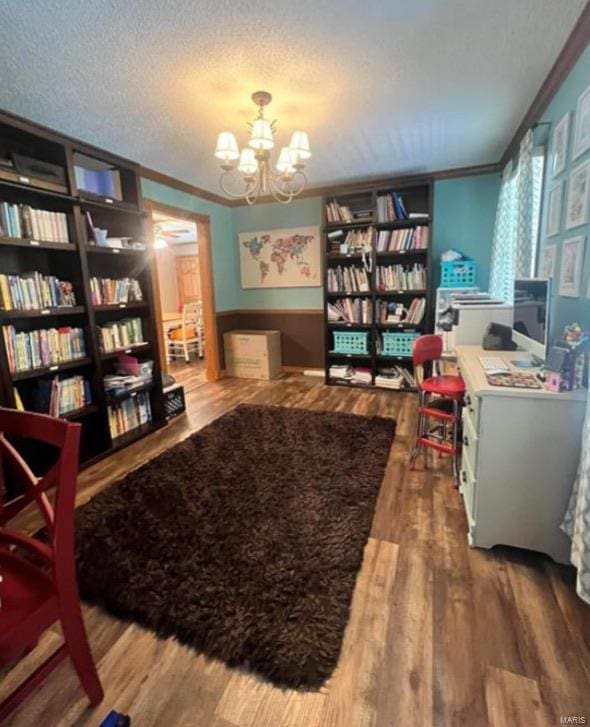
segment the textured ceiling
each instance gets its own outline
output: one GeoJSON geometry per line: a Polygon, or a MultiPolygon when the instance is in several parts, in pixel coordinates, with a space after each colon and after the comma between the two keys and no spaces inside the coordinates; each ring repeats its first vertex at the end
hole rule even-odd
{"type": "Polygon", "coordinates": [[[278,144],[287,143],[294,126],[308,130],[314,154],[307,168],[311,186],[381,175],[429,171],[498,161],[586,3],[582,0],[256,0],[0,0],[0,107],[131,158],[157,170],[212,191],[218,191],[218,169],[212,154],[218,130],[234,130],[242,144],[255,109],[248,97],[262,87],[274,95],[269,116],[278,119],[278,144]]]}

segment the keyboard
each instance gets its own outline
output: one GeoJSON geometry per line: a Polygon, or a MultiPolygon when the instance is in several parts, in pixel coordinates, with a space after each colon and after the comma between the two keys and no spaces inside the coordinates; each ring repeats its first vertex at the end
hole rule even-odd
{"type": "Polygon", "coordinates": [[[483,356],[479,358],[480,364],[485,371],[510,371],[509,366],[505,363],[503,359],[497,356],[483,356]]]}

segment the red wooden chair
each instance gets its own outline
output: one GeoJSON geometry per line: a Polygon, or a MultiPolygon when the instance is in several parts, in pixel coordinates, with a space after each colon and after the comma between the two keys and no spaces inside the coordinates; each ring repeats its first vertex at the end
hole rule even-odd
{"type": "Polygon", "coordinates": [[[0,585],[0,667],[6,665],[32,649],[43,632],[57,621],[61,624],[65,642],[13,692],[0,705],[0,723],[34,691],[65,656],[69,656],[92,705],[102,700],[103,693],[86,637],[80,606],[76,580],[74,554],[74,510],[79,448],[80,425],[43,415],[0,408],[0,573],[3,579],[0,585]],[[40,478],[36,477],[13,444],[15,438],[19,441],[33,440],[55,448],[56,456],[48,471],[40,478]],[[30,503],[35,503],[43,516],[48,536],[47,543],[7,528],[6,524],[30,503]],[[3,494],[8,481],[21,485],[22,493],[5,503],[3,494]],[[46,492],[52,487],[56,488],[54,509],[50,503],[46,492]]]}
{"type": "MultiPolygon", "coordinates": [[[[410,457],[410,469],[414,466],[416,459],[425,446],[452,457],[454,482],[458,484],[458,466],[460,450],[460,443],[458,435],[462,401],[466,386],[461,376],[455,375],[437,375],[422,379],[419,383],[420,395],[418,429],[415,445],[410,457]],[[437,424],[431,428],[428,421],[435,418],[437,424]],[[450,437],[448,430],[451,424],[450,437]]],[[[428,334],[421,336],[414,341],[412,354],[414,367],[424,369],[425,364],[431,365],[442,357],[443,343],[441,336],[428,334]]]]}

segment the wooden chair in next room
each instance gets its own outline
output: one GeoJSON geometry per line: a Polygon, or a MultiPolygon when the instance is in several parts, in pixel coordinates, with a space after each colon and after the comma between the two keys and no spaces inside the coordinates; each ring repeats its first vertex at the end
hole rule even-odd
{"type": "MultiPolygon", "coordinates": [[[[461,448],[459,433],[462,401],[466,386],[461,376],[444,374],[426,377],[423,375],[419,381],[419,393],[420,397],[418,427],[415,445],[410,457],[410,469],[413,467],[418,456],[425,447],[452,456],[454,482],[458,486],[459,459],[461,448]]],[[[442,336],[428,334],[419,337],[414,341],[412,355],[415,370],[420,370],[424,373],[425,367],[430,367],[442,357],[443,345],[442,336]]]]}
{"type": "Polygon", "coordinates": [[[91,704],[95,705],[102,699],[103,693],[87,640],[81,612],[76,579],[74,555],[74,510],[79,450],[80,425],[44,415],[0,408],[0,576],[0,667],[10,664],[33,649],[43,632],[59,621],[65,642],[0,704],[0,724],[32,693],[65,656],[69,656],[91,704]],[[9,522],[29,504],[35,504],[40,512],[47,536],[40,539],[9,528],[9,522]],[[43,476],[36,477],[21,454],[32,443],[38,451],[45,449],[52,453],[43,476]],[[46,494],[50,488],[56,488],[53,508],[46,494]],[[4,493],[13,493],[9,499],[4,493]]]}

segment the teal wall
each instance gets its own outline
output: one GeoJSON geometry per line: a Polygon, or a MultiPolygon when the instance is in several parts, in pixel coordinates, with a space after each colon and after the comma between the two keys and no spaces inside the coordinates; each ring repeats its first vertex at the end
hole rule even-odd
{"type": "MultiPolygon", "coordinates": [[[[268,203],[249,206],[233,207],[234,244],[237,252],[238,234],[245,232],[320,225],[322,216],[321,197],[309,197],[294,200],[287,205],[279,203],[268,203]]],[[[318,309],[323,308],[322,287],[243,289],[240,286],[241,308],[254,309],[273,308],[318,309]]],[[[239,277],[239,255],[236,251],[239,277]]]]}
{"type": "Polygon", "coordinates": [[[501,177],[499,173],[434,181],[433,240],[433,258],[435,262],[435,285],[438,285],[440,277],[439,258],[440,254],[450,248],[456,249],[477,262],[477,285],[483,290],[488,290],[493,233],[501,177]]]}
{"type": "Polygon", "coordinates": [[[571,159],[575,121],[575,111],[578,98],[590,83],[590,46],[585,50],[543,115],[541,121],[551,123],[553,128],[566,112],[571,111],[566,169],[554,179],[551,173],[552,143],[552,133],[548,150],[543,198],[543,210],[541,232],[541,249],[547,244],[557,246],[554,283],[553,287],[554,297],[552,309],[552,334],[559,337],[565,324],[578,321],[586,328],[590,328],[590,301],[587,295],[590,282],[590,255],[589,224],[565,231],[564,227],[567,196],[567,182],[571,169],[590,157],[590,150],[573,161],[571,159]],[[568,298],[559,296],[559,274],[561,262],[561,247],[564,239],[580,235],[585,238],[585,255],[580,298],[568,298]],[[561,212],[560,233],[549,238],[545,237],[548,194],[557,182],[566,180],[561,212]]]}
{"type": "MultiPolygon", "coordinates": [[[[295,200],[288,205],[270,203],[230,208],[143,178],[142,189],[145,198],[207,215],[211,218],[211,238],[216,304],[218,311],[237,309],[321,309],[323,304],[321,287],[250,289],[241,289],[238,245],[238,233],[303,226],[321,225],[321,197],[311,197],[295,200]]],[[[487,290],[491,246],[500,178],[499,173],[437,181],[434,186],[434,210],[433,245],[438,283],[438,256],[443,251],[453,246],[478,262],[478,285],[487,290]]]]}
{"type": "Polygon", "coordinates": [[[160,203],[178,207],[209,216],[211,228],[211,242],[215,297],[217,311],[237,309],[241,306],[240,295],[239,271],[236,245],[234,239],[232,208],[202,199],[198,197],[144,178],[141,179],[143,197],[160,203]]]}

